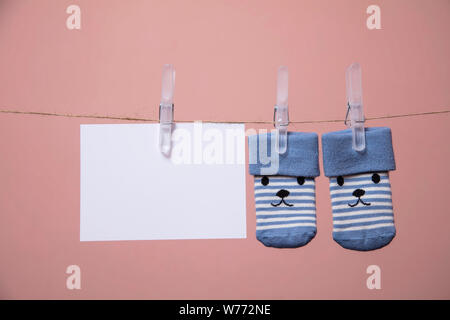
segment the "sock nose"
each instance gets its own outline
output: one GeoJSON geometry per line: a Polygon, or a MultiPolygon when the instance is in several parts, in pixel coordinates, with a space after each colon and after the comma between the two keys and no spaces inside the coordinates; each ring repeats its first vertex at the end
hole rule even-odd
{"type": "Polygon", "coordinates": [[[365,191],[361,189],[356,189],[355,191],[354,189],[353,196],[358,197],[360,197],[364,195],[365,193],[365,191]]]}
{"type": "Polygon", "coordinates": [[[283,189],[279,190],[276,194],[278,197],[283,198],[287,197],[289,195],[289,191],[285,190],[286,189],[283,189]]]}

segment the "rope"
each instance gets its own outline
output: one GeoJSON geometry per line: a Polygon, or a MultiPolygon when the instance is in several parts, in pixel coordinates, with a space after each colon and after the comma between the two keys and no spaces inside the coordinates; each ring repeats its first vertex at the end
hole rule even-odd
{"type": "MultiPolygon", "coordinates": [[[[28,111],[12,110],[0,109],[0,113],[7,114],[14,114],[27,115],[42,116],[55,117],[74,118],[97,119],[102,119],[141,122],[159,122],[158,119],[138,117],[118,116],[101,115],[81,114],[68,114],[60,113],[42,112],[28,111]]],[[[450,113],[450,110],[440,110],[436,111],[402,114],[386,115],[371,117],[366,117],[365,120],[368,121],[383,119],[388,119],[412,117],[435,115],[450,113]]],[[[204,120],[205,123],[227,123],[272,124],[272,121],[244,120],[246,121],[228,121],[204,120]]],[[[302,124],[325,123],[332,123],[343,122],[343,119],[332,119],[328,120],[316,120],[294,121],[288,121],[292,124],[302,124]]],[[[192,122],[195,120],[181,120],[175,119],[174,122],[184,123],[188,122],[192,122]]]]}

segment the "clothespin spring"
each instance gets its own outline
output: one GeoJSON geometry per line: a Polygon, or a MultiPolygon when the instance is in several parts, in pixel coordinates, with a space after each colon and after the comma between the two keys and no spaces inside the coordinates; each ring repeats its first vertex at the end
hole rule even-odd
{"type": "MultiPolygon", "coordinates": [[[[345,125],[348,126],[347,122],[349,113],[351,108],[350,104],[348,102],[347,105],[348,106],[344,122],[345,125]]],[[[364,118],[363,120],[354,120],[354,122],[359,123],[363,123],[365,122],[364,118]]]]}

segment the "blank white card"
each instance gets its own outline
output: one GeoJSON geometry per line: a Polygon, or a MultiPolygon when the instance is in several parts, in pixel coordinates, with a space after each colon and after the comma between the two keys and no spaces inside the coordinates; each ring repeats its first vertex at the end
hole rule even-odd
{"type": "Polygon", "coordinates": [[[245,145],[244,124],[212,124],[188,123],[176,125],[173,131],[172,153],[168,158],[160,153],[158,146],[159,132],[159,124],[132,124],[80,125],[80,186],[80,241],[178,239],[246,238],[245,145]]]}

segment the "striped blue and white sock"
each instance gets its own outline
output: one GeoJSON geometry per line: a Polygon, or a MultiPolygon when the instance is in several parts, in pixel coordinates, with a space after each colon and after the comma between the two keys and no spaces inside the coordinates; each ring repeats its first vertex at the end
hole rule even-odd
{"type": "Polygon", "coordinates": [[[389,177],[387,172],[380,173],[371,173],[334,177],[330,178],[330,191],[332,204],[333,218],[333,237],[335,241],[345,248],[356,250],[371,250],[383,247],[389,243],[394,238],[396,231],[394,224],[393,210],[389,177]]]}
{"type": "Polygon", "coordinates": [[[314,178],[283,176],[254,176],[255,203],[257,223],[256,224],[256,238],[265,245],[270,247],[287,248],[293,248],[305,245],[316,235],[315,185],[314,178]]]}
{"type": "Polygon", "coordinates": [[[315,177],[319,176],[318,149],[318,137],[316,133],[288,132],[287,137],[287,151],[282,154],[272,152],[277,136],[270,133],[249,136],[249,173],[254,176],[254,181],[256,216],[256,238],[266,246],[280,248],[294,248],[303,246],[312,240],[316,233],[315,177]]]}
{"type": "Polygon", "coordinates": [[[362,251],[374,250],[386,246],[395,237],[396,231],[394,224],[393,209],[389,176],[389,171],[396,169],[390,128],[384,127],[365,128],[366,146],[365,150],[361,152],[352,149],[352,129],[327,133],[322,136],[322,146],[325,175],[330,178],[330,189],[333,217],[333,239],[344,248],[362,251]]]}

